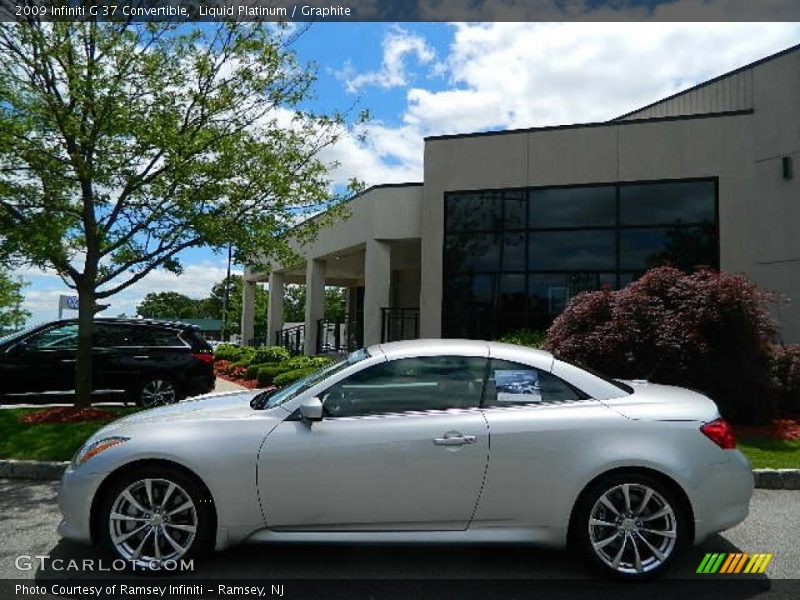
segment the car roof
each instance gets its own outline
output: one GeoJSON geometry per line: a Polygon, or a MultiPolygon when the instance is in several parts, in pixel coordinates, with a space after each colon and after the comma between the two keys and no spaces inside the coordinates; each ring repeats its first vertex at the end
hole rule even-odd
{"type": "Polygon", "coordinates": [[[511,359],[522,356],[539,363],[552,363],[553,357],[549,352],[542,350],[505,343],[462,339],[419,339],[385,343],[373,346],[368,349],[371,355],[381,351],[389,359],[411,356],[449,354],[471,356],[488,356],[511,359]]]}
{"type": "MultiPolygon", "coordinates": [[[[93,322],[98,323],[130,324],[140,326],[149,326],[166,327],[185,330],[186,329],[197,328],[197,326],[179,321],[161,319],[118,317],[96,317],[93,322]]],[[[40,325],[47,326],[62,323],[75,323],[78,319],[64,319],[60,320],[56,320],[40,325]]]]}

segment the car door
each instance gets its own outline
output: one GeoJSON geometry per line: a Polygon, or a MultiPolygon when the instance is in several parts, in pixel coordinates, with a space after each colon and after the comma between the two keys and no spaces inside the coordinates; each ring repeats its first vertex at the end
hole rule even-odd
{"type": "Polygon", "coordinates": [[[9,395],[36,394],[47,392],[62,392],[74,390],[75,355],[77,350],[78,326],[75,322],[57,324],[36,332],[13,345],[7,349],[1,363],[4,392],[9,395]]]}
{"type": "Polygon", "coordinates": [[[275,529],[314,530],[466,530],[477,503],[488,459],[488,427],[479,407],[486,367],[485,357],[434,356],[399,359],[374,365],[341,380],[320,395],[324,410],[323,420],[312,424],[299,420],[287,420],[275,428],[266,439],[258,461],[258,485],[268,527],[275,529]]]}

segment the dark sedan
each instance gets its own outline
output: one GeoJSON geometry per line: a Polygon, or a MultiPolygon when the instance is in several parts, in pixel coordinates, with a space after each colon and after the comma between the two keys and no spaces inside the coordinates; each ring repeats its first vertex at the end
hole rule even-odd
{"type": "MultiPolygon", "coordinates": [[[[173,403],[183,397],[210,392],[214,389],[213,356],[211,348],[196,327],[178,322],[137,319],[96,319],[93,328],[93,392],[98,398],[132,401],[144,406],[173,403]]],[[[78,332],[77,320],[61,320],[43,325],[0,339],[0,402],[35,402],[73,393],[78,332]]]]}

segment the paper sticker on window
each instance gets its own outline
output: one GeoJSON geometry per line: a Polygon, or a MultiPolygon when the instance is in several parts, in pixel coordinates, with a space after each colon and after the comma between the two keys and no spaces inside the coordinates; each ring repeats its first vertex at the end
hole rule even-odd
{"type": "Polygon", "coordinates": [[[497,395],[497,402],[541,402],[541,393],[537,370],[532,369],[530,370],[495,370],[494,372],[497,395]]]}

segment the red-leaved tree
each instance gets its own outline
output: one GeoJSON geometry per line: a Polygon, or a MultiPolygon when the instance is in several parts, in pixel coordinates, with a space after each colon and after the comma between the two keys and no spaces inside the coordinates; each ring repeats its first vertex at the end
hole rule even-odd
{"type": "Polygon", "coordinates": [[[769,311],[769,304],[774,301],[773,295],[760,290],[743,276],[726,274],[704,269],[688,274],[671,267],[660,267],[651,270],[623,290],[587,292],[575,297],[549,329],[547,347],[558,357],[593,368],[611,377],[645,379],[655,382],[685,386],[700,390],[715,399],[725,417],[738,422],[760,421],[772,416],[774,409],[774,396],[770,379],[770,344],[777,332],[777,324],[769,311]]]}

